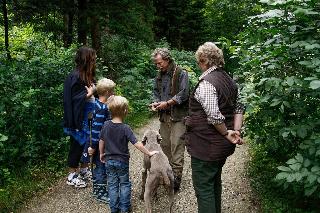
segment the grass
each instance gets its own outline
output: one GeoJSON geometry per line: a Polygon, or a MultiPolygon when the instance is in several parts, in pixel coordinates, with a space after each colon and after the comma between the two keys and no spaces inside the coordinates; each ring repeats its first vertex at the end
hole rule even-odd
{"type": "Polygon", "coordinates": [[[10,212],[14,212],[19,208],[29,199],[40,193],[48,190],[58,178],[61,178],[65,173],[64,169],[54,172],[51,171],[47,168],[43,166],[35,166],[35,167],[27,169],[25,171],[13,174],[10,178],[9,184],[6,185],[2,188],[0,188],[0,213],[10,212]]]}

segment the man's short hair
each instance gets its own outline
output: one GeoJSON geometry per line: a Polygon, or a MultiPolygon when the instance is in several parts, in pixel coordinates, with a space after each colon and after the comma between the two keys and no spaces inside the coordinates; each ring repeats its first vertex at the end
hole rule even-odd
{"type": "Polygon", "coordinates": [[[158,55],[160,55],[161,56],[163,60],[171,61],[173,60],[171,56],[170,52],[168,48],[157,48],[153,51],[152,55],[152,59],[153,59],[158,55]]]}
{"type": "Polygon", "coordinates": [[[111,112],[112,117],[119,117],[123,118],[127,115],[129,106],[128,100],[124,97],[120,96],[114,96],[109,98],[107,103],[108,105],[108,107],[111,112]]]}
{"type": "Polygon", "coordinates": [[[113,91],[116,85],[113,81],[107,78],[103,78],[101,79],[97,82],[96,91],[97,89],[97,94],[100,96],[106,95],[107,92],[113,91]]]}

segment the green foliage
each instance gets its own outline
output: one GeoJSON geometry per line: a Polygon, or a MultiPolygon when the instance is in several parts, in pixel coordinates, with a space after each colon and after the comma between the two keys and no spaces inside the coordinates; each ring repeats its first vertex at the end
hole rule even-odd
{"type": "Polygon", "coordinates": [[[106,11],[106,13],[109,18],[105,24],[106,27],[110,30],[112,34],[120,35],[149,43],[152,43],[153,41],[154,34],[152,29],[153,27],[154,13],[155,11],[151,1],[147,0],[141,1],[132,0],[128,0],[114,1],[106,0],[105,4],[100,5],[101,9],[106,11]]]}
{"type": "MultiPolygon", "coordinates": [[[[317,169],[320,165],[320,157],[316,154],[320,149],[318,140],[319,134],[315,130],[319,128],[320,109],[318,104],[320,100],[319,80],[320,76],[320,64],[318,58],[320,58],[320,35],[317,27],[320,19],[319,3],[315,1],[280,1],[262,0],[260,5],[262,14],[251,17],[247,28],[240,36],[239,48],[231,46],[230,50],[240,62],[241,66],[236,72],[243,84],[244,101],[247,105],[246,134],[257,144],[254,146],[262,146],[259,152],[266,153],[265,157],[269,161],[276,162],[272,171],[280,171],[276,178],[287,192],[291,192],[296,196],[291,201],[297,207],[304,208],[299,199],[309,203],[309,208],[316,208],[312,205],[319,201],[320,193],[318,178],[319,174],[317,169]]],[[[260,163],[255,161],[256,165],[260,163]]]]}
{"type": "MultiPolygon", "coordinates": [[[[34,32],[32,27],[28,25],[20,28],[15,27],[10,30],[10,48],[12,57],[12,61],[7,61],[4,54],[0,55],[0,84],[4,91],[1,95],[0,137],[0,178],[1,206],[10,206],[7,202],[12,204],[17,200],[11,196],[18,191],[17,199],[22,197],[27,198],[33,194],[25,192],[12,190],[24,177],[33,179],[35,165],[45,164],[46,171],[55,171],[64,167],[67,146],[68,142],[63,135],[61,122],[63,110],[62,107],[62,98],[63,82],[67,73],[69,73],[73,66],[73,60],[74,48],[67,49],[58,47],[50,40],[51,35],[38,33],[34,32]]],[[[21,189],[27,189],[35,187],[27,184],[21,184],[21,189]]],[[[0,29],[1,39],[3,39],[3,33],[0,29]]]]}
{"type": "Polygon", "coordinates": [[[244,27],[247,22],[248,17],[260,12],[260,6],[256,4],[259,1],[255,0],[242,0],[238,1],[228,0],[219,1],[215,0],[206,1],[205,12],[203,22],[205,22],[207,27],[203,34],[206,40],[213,41],[217,42],[219,38],[223,37],[233,41],[237,39],[237,35],[243,31],[244,27]]]}
{"type": "Polygon", "coordinates": [[[295,191],[299,192],[304,191],[304,196],[310,196],[317,193],[319,191],[318,187],[320,182],[320,139],[319,135],[308,140],[304,141],[300,144],[301,153],[297,153],[295,157],[290,159],[286,162],[287,166],[279,166],[278,168],[281,172],[275,178],[280,181],[286,188],[291,184],[295,191]]]}
{"type": "Polygon", "coordinates": [[[180,49],[184,49],[193,50],[200,44],[204,41],[205,37],[206,30],[207,24],[204,19],[204,16],[206,4],[206,0],[174,0],[162,1],[158,0],[154,1],[155,9],[156,7],[154,26],[155,35],[158,40],[163,38],[167,39],[170,44],[174,47],[180,49]]]}
{"type": "MultiPolygon", "coordinates": [[[[152,102],[152,94],[154,79],[157,73],[156,68],[151,59],[152,48],[137,40],[122,36],[106,36],[104,38],[103,47],[101,53],[103,60],[99,62],[102,68],[99,72],[102,75],[112,79],[119,85],[118,89],[118,93],[129,99],[131,112],[126,120],[134,127],[141,126],[143,119],[152,115],[147,106],[152,102]]],[[[196,76],[199,71],[192,52],[173,50],[171,50],[172,55],[176,62],[178,64],[188,71],[192,86],[197,81],[196,76]]],[[[167,42],[159,42],[156,47],[166,47],[170,48],[167,42]]]]}

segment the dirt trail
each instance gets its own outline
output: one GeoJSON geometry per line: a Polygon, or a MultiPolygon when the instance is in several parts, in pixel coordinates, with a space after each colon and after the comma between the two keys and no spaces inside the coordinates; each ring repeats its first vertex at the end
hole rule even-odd
{"type": "MultiPolygon", "coordinates": [[[[249,185],[248,178],[245,171],[245,167],[248,160],[248,154],[247,145],[237,147],[235,152],[227,161],[223,169],[222,179],[223,181],[222,207],[222,212],[231,213],[253,213],[260,212],[259,205],[249,185]]],[[[18,212],[27,213],[74,213],[76,212],[81,213],[90,212],[95,213],[102,212],[109,213],[110,211],[107,205],[95,201],[91,196],[91,185],[84,189],[76,189],[65,184],[65,179],[61,179],[49,192],[39,197],[35,197],[25,206],[18,212]]],[[[197,213],[197,208],[196,199],[192,185],[191,174],[190,159],[189,155],[185,152],[185,162],[182,183],[180,192],[176,195],[173,210],[178,213],[197,213]]],[[[139,200],[142,165],[143,154],[131,146],[130,151],[131,158],[130,161],[130,175],[132,183],[132,205],[134,213],[144,212],[144,206],[143,201],[139,200]]],[[[158,199],[154,204],[154,208],[153,212],[162,213],[167,213],[167,206],[168,202],[166,196],[162,196],[164,193],[164,189],[160,188],[158,199]]],[[[159,123],[157,119],[151,119],[149,123],[143,127],[135,131],[139,140],[148,128],[149,129],[159,130],[159,123]]]]}

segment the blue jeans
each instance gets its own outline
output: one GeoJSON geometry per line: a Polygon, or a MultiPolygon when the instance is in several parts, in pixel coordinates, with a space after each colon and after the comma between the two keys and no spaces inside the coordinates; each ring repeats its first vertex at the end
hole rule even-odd
{"type": "Polygon", "coordinates": [[[109,190],[110,203],[109,204],[112,213],[114,213],[120,211],[125,211],[123,212],[129,211],[129,210],[131,206],[131,183],[129,179],[129,164],[116,160],[108,160],[106,163],[106,170],[108,171],[107,175],[107,179],[109,190]]]}
{"type": "MultiPolygon", "coordinates": [[[[94,169],[93,170],[93,181],[97,184],[107,184],[107,179],[106,168],[104,164],[100,160],[100,153],[98,147],[93,147],[95,148],[95,152],[92,159],[94,164],[96,165],[94,169]]],[[[81,158],[81,162],[84,163],[90,163],[90,157],[88,153],[88,148],[90,145],[88,141],[85,145],[85,147],[81,158]]]]}
{"type": "Polygon", "coordinates": [[[105,165],[99,160],[100,155],[99,151],[97,151],[93,158],[94,158],[93,160],[96,166],[95,167],[93,171],[93,181],[97,184],[107,184],[107,174],[105,165]]]}

